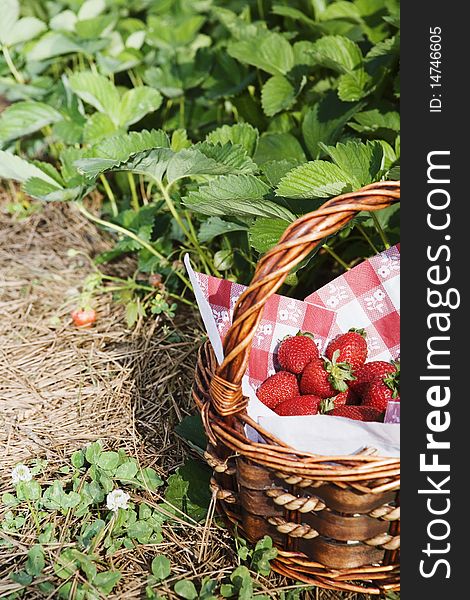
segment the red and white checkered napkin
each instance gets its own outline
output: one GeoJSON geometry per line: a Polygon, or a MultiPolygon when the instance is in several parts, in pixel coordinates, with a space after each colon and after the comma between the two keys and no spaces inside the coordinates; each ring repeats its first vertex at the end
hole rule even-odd
{"type": "MultiPolygon", "coordinates": [[[[366,328],[369,349],[368,360],[390,360],[399,356],[399,302],[400,254],[399,247],[395,246],[360,264],[301,301],[274,294],[266,304],[260,324],[254,336],[247,375],[254,390],[270,375],[275,372],[275,356],[278,344],[286,335],[295,335],[299,330],[313,333],[320,352],[324,350],[328,341],[340,333],[348,331],[351,327],[366,328]]],[[[198,273],[194,273],[203,298],[208,302],[218,333],[222,341],[231,325],[234,306],[246,286],[198,273]]]]}
{"type": "Polygon", "coordinates": [[[330,333],[330,338],[347,331],[352,327],[366,329],[368,348],[368,360],[388,360],[398,358],[400,353],[400,246],[397,245],[363,262],[307,297],[304,301],[334,310],[336,314],[335,323],[330,333]]]}

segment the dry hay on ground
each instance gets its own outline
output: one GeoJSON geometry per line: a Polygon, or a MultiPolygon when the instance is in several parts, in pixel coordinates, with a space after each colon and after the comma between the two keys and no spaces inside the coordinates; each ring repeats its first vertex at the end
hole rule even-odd
{"type": "MultiPolygon", "coordinates": [[[[90,441],[101,439],[111,448],[123,448],[144,466],[151,466],[165,477],[184,461],[186,450],[172,430],[182,418],[193,411],[190,393],[196,349],[202,339],[193,313],[181,314],[173,325],[156,321],[140,323],[133,332],[125,327],[122,308],[105,295],[99,298],[97,324],[92,330],[77,330],[71,324],[70,314],[83,280],[91,270],[87,259],[110,247],[110,242],[70,205],[48,205],[24,220],[16,221],[3,211],[0,226],[0,490],[11,491],[10,475],[13,464],[40,457],[49,460],[45,478],[53,479],[58,468],[69,462],[71,452],[90,441]],[[69,247],[82,252],[72,258],[66,254],[69,247]]],[[[122,549],[112,559],[114,567],[120,569],[123,575],[113,599],[131,600],[142,597],[151,559],[158,552],[170,557],[173,567],[171,584],[179,577],[191,577],[197,582],[207,575],[221,579],[235,565],[233,545],[228,534],[212,521],[207,532],[204,524],[176,522],[163,528],[164,542],[156,547],[141,545],[132,550],[122,549]]],[[[36,540],[33,526],[25,528],[13,541],[14,549],[0,546],[0,598],[19,587],[8,578],[8,573],[22,563],[29,547],[36,540]]],[[[364,595],[315,590],[305,596],[317,600],[362,600],[364,595]]],[[[293,584],[274,576],[270,581],[262,579],[268,594],[276,599],[275,586],[293,584]]],[[[146,494],[148,504],[162,500],[158,494],[146,494]]],[[[168,598],[177,598],[168,587],[161,592],[168,598]]],[[[28,592],[28,600],[45,597],[38,593],[28,592]]]]}
{"type": "Polygon", "coordinates": [[[73,449],[101,436],[130,443],[133,437],[131,422],[131,398],[133,385],[130,366],[122,362],[126,354],[110,348],[129,337],[121,318],[121,311],[112,306],[108,297],[100,299],[98,326],[92,330],[78,330],[72,327],[69,314],[76,301],[80,286],[90,267],[85,257],[67,258],[67,249],[74,248],[88,255],[105,249],[106,245],[101,237],[69,207],[48,206],[46,210],[34,214],[25,221],[14,222],[4,217],[0,226],[0,444],[3,450],[0,478],[5,480],[13,464],[40,455],[54,463],[63,459],[73,449]]]}

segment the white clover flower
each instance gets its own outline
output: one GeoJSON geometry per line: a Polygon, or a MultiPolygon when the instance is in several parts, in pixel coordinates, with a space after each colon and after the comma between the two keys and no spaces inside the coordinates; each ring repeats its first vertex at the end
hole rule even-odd
{"type": "Polygon", "coordinates": [[[119,508],[126,509],[128,508],[128,502],[130,498],[129,494],[120,489],[117,489],[107,494],[106,501],[107,508],[112,511],[116,512],[119,508]]]}
{"type": "Polygon", "coordinates": [[[30,470],[26,465],[22,464],[18,464],[12,469],[11,475],[12,483],[15,485],[23,481],[26,482],[32,480],[32,474],[30,470]]]}

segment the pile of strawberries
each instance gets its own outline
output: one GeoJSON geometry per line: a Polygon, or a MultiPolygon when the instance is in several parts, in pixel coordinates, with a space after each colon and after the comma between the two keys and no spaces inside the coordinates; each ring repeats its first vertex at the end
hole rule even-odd
{"type": "Polygon", "coordinates": [[[367,361],[367,346],[364,329],[352,329],[347,333],[340,335],[327,346],[324,357],[320,357],[318,349],[311,334],[299,332],[296,336],[286,337],[279,346],[277,357],[281,370],[265,380],[257,390],[257,396],[264,404],[282,416],[314,415],[319,413],[348,418],[361,421],[383,421],[389,400],[399,401],[399,362],[367,361]]]}

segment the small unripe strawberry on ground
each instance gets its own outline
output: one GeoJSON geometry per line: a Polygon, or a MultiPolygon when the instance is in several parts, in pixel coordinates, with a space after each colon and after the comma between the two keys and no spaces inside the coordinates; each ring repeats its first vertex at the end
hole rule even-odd
{"type": "Polygon", "coordinates": [[[395,364],[382,361],[372,361],[360,366],[354,373],[355,379],[349,383],[349,387],[359,395],[363,395],[369,383],[378,378],[382,379],[388,375],[397,372],[397,368],[395,364]]]}
{"type": "Polygon", "coordinates": [[[365,361],[367,357],[367,343],[365,339],[365,331],[362,329],[350,329],[348,333],[342,334],[335,339],[328,345],[325,353],[327,358],[331,360],[335,352],[339,351],[337,362],[346,362],[355,370],[359,368],[365,361]]]}
{"type": "Polygon", "coordinates": [[[283,369],[295,374],[300,374],[308,363],[319,358],[319,351],[313,339],[308,335],[300,333],[295,336],[289,337],[282,341],[278,350],[278,360],[280,365],[283,369]]]}
{"type": "Polygon", "coordinates": [[[323,398],[329,398],[338,394],[338,392],[345,392],[348,388],[346,382],[354,377],[348,364],[337,362],[337,354],[335,353],[331,360],[324,360],[320,359],[312,361],[307,365],[302,373],[300,384],[300,389],[302,394],[312,394],[317,395],[323,398]]]}
{"type": "Polygon", "coordinates": [[[270,408],[275,409],[277,405],[284,401],[299,395],[299,388],[296,376],[286,371],[281,371],[266,379],[257,390],[257,396],[261,402],[270,408]]]}
{"type": "Polygon", "coordinates": [[[159,273],[153,273],[155,274],[150,274],[148,280],[149,285],[153,287],[158,288],[162,286],[162,275],[159,273]]]}
{"type": "Polygon", "coordinates": [[[279,415],[284,416],[316,415],[319,411],[319,408],[323,398],[313,395],[305,395],[303,396],[296,396],[279,404],[274,411],[279,415]]]}
{"type": "Polygon", "coordinates": [[[360,421],[383,421],[384,413],[372,407],[366,406],[340,406],[335,408],[327,414],[330,416],[335,416],[344,417],[360,421]]]}
{"type": "Polygon", "coordinates": [[[75,326],[79,328],[90,328],[96,320],[96,311],[90,307],[85,309],[77,309],[71,312],[71,316],[73,320],[75,326]]]}

